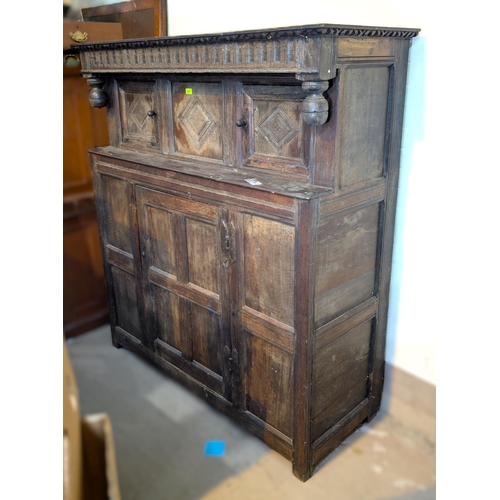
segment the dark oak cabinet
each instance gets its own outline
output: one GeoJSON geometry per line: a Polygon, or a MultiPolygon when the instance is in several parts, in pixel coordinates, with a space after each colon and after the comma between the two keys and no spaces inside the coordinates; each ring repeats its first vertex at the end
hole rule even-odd
{"type": "Polygon", "coordinates": [[[80,45],[83,73],[91,85],[90,100],[95,107],[107,106],[110,146],[90,150],[110,310],[113,343],[153,359],[159,366],[232,417],[293,462],[294,474],[305,482],[316,467],[339,443],[379,410],[383,383],[386,324],[406,75],[410,42],[419,30],[319,25],[214,35],[158,38],[80,45]]]}

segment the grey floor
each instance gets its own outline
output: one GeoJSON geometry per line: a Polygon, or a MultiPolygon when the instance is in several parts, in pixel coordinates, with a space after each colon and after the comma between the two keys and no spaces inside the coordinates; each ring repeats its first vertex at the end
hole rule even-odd
{"type": "MultiPolygon", "coordinates": [[[[299,498],[351,498],[349,494],[341,495],[340,486],[349,491],[349,483],[339,486],[339,496],[332,491],[321,494],[329,486],[314,477],[304,485],[293,477],[290,464],[273,452],[265,445],[201,399],[193,395],[150,363],[124,349],[115,349],[111,344],[109,327],[105,326],[67,341],[68,350],[77,381],[82,415],[105,412],[111,417],[122,500],[185,500],[230,498],[236,493],[239,498],[274,498],[278,499],[299,498]],[[204,451],[208,440],[222,440],[226,444],[224,456],[207,456],[204,451]],[[270,485],[283,483],[272,492],[263,485],[269,480],[270,485]],[[274,481],[268,478],[272,469],[276,475],[274,481]],[[261,484],[257,491],[252,485],[261,484]]],[[[411,500],[430,500],[435,498],[435,487],[429,483],[409,491],[403,488],[399,496],[397,487],[389,490],[381,483],[380,495],[360,493],[351,497],[358,499],[389,498],[411,500]],[[387,490],[395,493],[388,496],[387,490]]],[[[415,456],[427,460],[429,452],[415,456]]],[[[379,480],[380,472],[375,468],[374,479],[379,480]]],[[[415,452],[413,442],[408,450],[410,454],[415,452]]],[[[331,466],[332,458],[326,462],[325,468],[331,466]]],[[[398,483],[418,485],[416,480],[411,483],[398,483]]],[[[421,460],[411,455],[410,460],[421,460]]],[[[351,455],[345,454],[344,462],[351,455]]],[[[343,464],[336,464],[339,471],[343,464]]]]}

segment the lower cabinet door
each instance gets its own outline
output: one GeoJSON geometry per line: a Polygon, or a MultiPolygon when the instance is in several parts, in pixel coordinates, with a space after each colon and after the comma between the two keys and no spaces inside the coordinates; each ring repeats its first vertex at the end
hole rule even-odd
{"type": "Polygon", "coordinates": [[[141,313],[139,288],[137,284],[140,279],[140,271],[136,266],[137,242],[133,229],[132,199],[133,187],[127,180],[96,171],[96,203],[98,212],[108,288],[108,299],[110,306],[110,321],[115,329],[119,329],[126,333],[133,342],[145,344],[147,340],[141,313]]]}
{"type": "Polygon", "coordinates": [[[228,364],[230,346],[227,310],[225,306],[228,280],[221,259],[221,227],[225,227],[226,211],[210,204],[137,186],[136,196],[146,316],[156,352],[163,358],[217,393],[229,399],[228,364]]]}

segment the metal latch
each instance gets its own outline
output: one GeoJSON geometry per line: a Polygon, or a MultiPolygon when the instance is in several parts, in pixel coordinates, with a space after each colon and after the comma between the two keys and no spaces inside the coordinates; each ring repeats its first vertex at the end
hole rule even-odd
{"type": "Polygon", "coordinates": [[[234,246],[234,226],[231,224],[228,225],[225,221],[222,221],[220,227],[221,249],[222,260],[225,265],[229,262],[233,264],[236,260],[236,254],[234,246]]]}

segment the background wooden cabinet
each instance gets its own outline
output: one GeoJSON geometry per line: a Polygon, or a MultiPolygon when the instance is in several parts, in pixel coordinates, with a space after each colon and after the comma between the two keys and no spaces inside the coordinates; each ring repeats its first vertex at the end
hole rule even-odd
{"type": "MultiPolygon", "coordinates": [[[[74,336],[106,323],[108,319],[108,309],[95,207],[92,176],[88,152],[89,148],[109,145],[106,110],[93,108],[88,103],[89,88],[81,74],[81,66],[69,67],[63,64],[63,328],[66,337],[74,336]]],[[[63,25],[63,47],[65,56],[71,55],[74,61],[78,61],[79,54],[69,48],[75,43],[70,34],[80,31],[88,36],[89,41],[120,39],[122,33],[120,24],[114,24],[94,22],[90,23],[65,21],[63,25]]]]}
{"type": "Polygon", "coordinates": [[[100,247],[91,174],[88,153],[88,148],[100,145],[103,146],[109,143],[105,110],[98,110],[90,107],[88,101],[88,86],[81,76],[79,68],[69,69],[64,67],[63,84],[63,108],[64,112],[63,123],[64,142],[63,147],[63,272],[63,324],[66,337],[77,335],[107,322],[108,313],[103,266],[100,247]]]}

